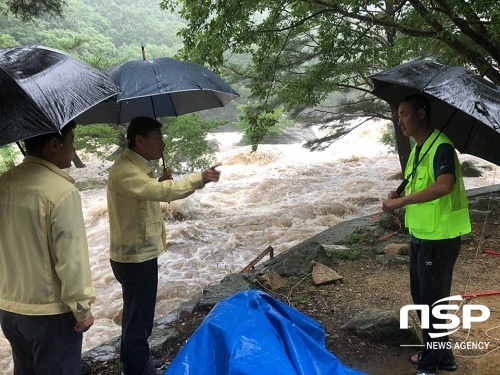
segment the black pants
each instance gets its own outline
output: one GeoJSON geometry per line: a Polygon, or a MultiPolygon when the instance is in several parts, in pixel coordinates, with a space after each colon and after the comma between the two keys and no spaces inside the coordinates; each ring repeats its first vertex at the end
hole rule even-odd
{"type": "Polygon", "coordinates": [[[152,332],[156,299],[158,280],[158,275],[157,258],[141,263],[121,263],[111,260],[111,267],[116,278],[122,286],[123,298],[123,310],[120,355],[120,359],[123,364],[123,371],[125,375],[145,375],[153,372],[149,362],[149,348],[148,339],[152,332]]]}
{"type": "MultiPolygon", "coordinates": [[[[430,338],[429,333],[441,333],[447,331],[442,329],[436,329],[432,326],[437,323],[444,324],[445,320],[433,318],[432,305],[440,299],[450,296],[453,271],[454,266],[460,251],[460,237],[452,239],[430,241],[426,240],[420,240],[412,238],[410,245],[410,280],[412,297],[415,304],[428,305],[430,314],[430,329],[422,329],[424,345],[421,354],[421,359],[418,369],[436,372],[440,363],[449,363],[454,361],[453,353],[449,346],[448,336],[430,338]],[[442,343],[432,346],[433,343],[442,343]],[[439,347],[442,349],[430,349],[439,347]]],[[[419,319],[421,315],[419,310],[419,319]]]]}
{"type": "Polygon", "coordinates": [[[43,316],[31,316],[18,314],[0,310],[0,323],[5,336],[11,345],[14,363],[14,375],[80,375],[81,369],[81,355],[83,334],[74,330],[75,319],[72,313],[43,316]]]}

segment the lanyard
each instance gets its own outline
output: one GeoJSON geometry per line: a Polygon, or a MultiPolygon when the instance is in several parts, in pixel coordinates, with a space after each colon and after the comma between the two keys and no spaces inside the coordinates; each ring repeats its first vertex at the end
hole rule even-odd
{"type": "MultiPolygon", "coordinates": [[[[414,157],[414,161],[412,170],[410,173],[402,182],[398,187],[396,191],[396,192],[399,196],[404,190],[408,184],[409,183],[409,179],[412,178],[413,179],[416,172],[418,166],[423,159],[431,148],[442,132],[442,130],[439,131],[439,132],[433,140],[429,147],[427,148],[421,158],[419,158],[419,154],[420,152],[417,153],[417,149],[416,149],[414,157]]],[[[423,148],[428,139],[432,133],[432,131],[422,145],[422,149],[423,148]]]]}
{"type": "Polygon", "coordinates": [[[425,157],[425,152],[421,159],[419,159],[420,153],[424,146],[425,142],[419,147],[417,144],[415,151],[414,159],[413,163],[413,167],[412,171],[408,177],[407,176],[408,180],[411,176],[412,180],[415,176],[416,170],[421,160],[425,157]]]}

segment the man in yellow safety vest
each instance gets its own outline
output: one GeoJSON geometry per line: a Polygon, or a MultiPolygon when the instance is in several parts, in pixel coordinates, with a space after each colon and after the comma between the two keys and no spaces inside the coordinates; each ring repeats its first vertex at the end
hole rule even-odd
{"type": "MultiPolygon", "coordinates": [[[[383,202],[383,210],[388,213],[405,206],[405,224],[411,234],[410,247],[410,280],[412,297],[415,304],[433,306],[435,302],[450,296],[453,269],[460,250],[460,236],[471,231],[468,207],[460,165],[452,142],[441,132],[432,128],[430,124],[430,104],[424,96],[416,94],[405,98],[398,107],[398,124],[405,135],[414,139],[416,144],[412,150],[405,171],[408,182],[401,196],[392,190],[383,202]]],[[[412,356],[409,361],[417,366],[417,375],[436,375],[439,370],[453,371],[457,368],[445,329],[435,329],[435,324],[442,324],[446,322],[431,315],[429,329],[422,329],[424,344],[421,352],[412,356]]]]}

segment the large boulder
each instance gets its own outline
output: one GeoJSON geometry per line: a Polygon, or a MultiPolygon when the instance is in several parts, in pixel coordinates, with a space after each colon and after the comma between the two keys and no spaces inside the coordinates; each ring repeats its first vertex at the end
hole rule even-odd
{"type": "Polygon", "coordinates": [[[419,326],[415,319],[409,316],[409,329],[400,329],[400,325],[399,312],[391,310],[371,309],[367,309],[356,315],[340,328],[364,340],[368,340],[377,343],[393,346],[399,346],[403,344],[410,345],[422,344],[422,340],[419,326]]]}
{"type": "Polygon", "coordinates": [[[327,265],[331,265],[332,261],[328,256],[323,246],[317,242],[313,241],[307,241],[291,248],[285,252],[277,256],[273,259],[263,264],[263,265],[260,269],[256,269],[257,272],[263,274],[271,272],[275,272],[284,277],[295,276],[304,276],[310,274],[311,270],[311,262],[314,261],[327,265]]]}
{"type": "Polygon", "coordinates": [[[246,290],[252,289],[252,285],[245,276],[238,274],[229,274],[222,280],[220,284],[208,286],[203,291],[203,295],[198,299],[194,308],[194,311],[203,311],[211,308],[218,302],[238,292],[246,290]]]}
{"type": "Polygon", "coordinates": [[[464,177],[481,177],[482,175],[482,171],[471,161],[464,161],[461,165],[461,167],[462,173],[464,177]]]}

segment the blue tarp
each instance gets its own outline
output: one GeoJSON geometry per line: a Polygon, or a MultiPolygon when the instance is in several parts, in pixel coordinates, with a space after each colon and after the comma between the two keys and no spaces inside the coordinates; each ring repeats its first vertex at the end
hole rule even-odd
{"type": "Polygon", "coordinates": [[[217,303],[198,328],[165,371],[163,375],[197,375],[234,375],[238,374],[307,375],[363,375],[364,373],[342,365],[338,359],[325,348],[325,334],[321,325],[312,319],[260,290],[248,290],[236,294],[217,303]]]}

